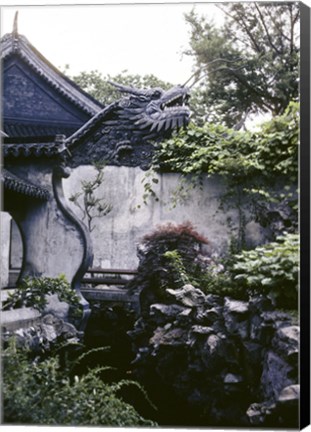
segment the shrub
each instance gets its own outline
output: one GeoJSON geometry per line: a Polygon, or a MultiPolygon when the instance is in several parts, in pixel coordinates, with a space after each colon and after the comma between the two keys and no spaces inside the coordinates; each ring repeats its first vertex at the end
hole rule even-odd
{"type": "Polygon", "coordinates": [[[298,305],[298,270],[299,248],[299,238],[297,234],[292,234],[287,233],[277,237],[277,241],[269,243],[259,246],[252,250],[245,250],[238,254],[232,254],[226,257],[223,261],[223,269],[219,271],[213,263],[206,272],[202,272],[197,276],[196,283],[199,288],[206,293],[211,293],[246,300],[253,296],[264,295],[271,299],[273,305],[278,308],[296,310],[298,305]]]}
{"type": "Polygon", "coordinates": [[[104,383],[99,376],[103,368],[95,368],[80,376],[71,376],[69,367],[60,366],[60,361],[57,355],[42,359],[37,358],[32,359],[28,352],[17,348],[13,338],[6,350],[2,353],[3,367],[3,417],[4,423],[14,424],[62,425],[113,426],[156,426],[153,422],[143,419],[132,406],[124,402],[118,395],[122,387],[132,385],[141,388],[138,384],[131,381],[123,380],[117,383],[109,384],[104,383]]]}
{"type": "Polygon", "coordinates": [[[71,287],[64,274],[60,274],[57,278],[45,277],[26,277],[8,298],[4,304],[4,309],[27,307],[32,307],[36,309],[40,312],[43,312],[48,302],[47,297],[50,295],[56,294],[59,300],[65,302],[78,309],[79,305],[79,298],[75,291],[71,287]]]}
{"type": "Polygon", "coordinates": [[[234,257],[235,262],[231,270],[233,279],[244,287],[250,295],[259,294],[264,294],[270,297],[275,306],[293,309],[296,309],[298,305],[298,292],[299,238],[297,234],[290,234],[286,233],[282,236],[277,237],[277,241],[261,246],[249,251],[244,251],[234,257]]]}
{"type": "Polygon", "coordinates": [[[174,243],[174,245],[187,241],[192,243],[203,244],[209,243],[207,239],[196,231],[191,222],[188,221],[178,225],[171,223],[164,224],[159,226],[151,233],[144,236],[143,242],[148,244],[156,242],[164,241],[168,245],[174,243]]]}
{"type": "Polygon", "coordinates": [[[144,254],[139,270],[147,268],[147,272],[150,274],[154,273],[160,275],[165,270],[164,278],[168,281],[163,280],[160,284],[169,285],[170,276],[174,276],[167,271],[172,269],[172,265],[176,267],[184,266],[183,272],[190,272],[201,250],[202,245],[208,243],[207,239],[196,231],[192,224],[189,221],[181,224],[175,224],[169,223],[159,226],[152,232],[144,237],[142,242],[144,254]]]}

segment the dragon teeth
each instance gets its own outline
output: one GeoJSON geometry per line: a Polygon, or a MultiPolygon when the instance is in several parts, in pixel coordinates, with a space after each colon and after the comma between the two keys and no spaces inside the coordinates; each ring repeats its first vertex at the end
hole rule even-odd
{"type": "Polygon", "coordinates": [[[171,120],[169,117],[167,120],[166,118],[165,130],[168,130],[171,126],[171,120]]]}
{"type": "Polygon", "coordinates": [[[147,118],[143,118],[135,122],[135,125],[138,126],[143,126],[143,125],[147,126],[151,124],[150,120],[146,119],[147,118]]]}
{"type": "Polygon", "coordinates": [[[159,121],[157,129],[157,131],[160,131],[162,129],[166,122],[165,118],[164,120],[159,121]]]}
{"type": "MultiPolygon", "coordinates": [[[[158,122],[154,122],[150,130],[151,131],[153,131],[158,127],[159,123],[158,122]]],[[[157,130],[159,130],[158,128],[157,130]]]]}

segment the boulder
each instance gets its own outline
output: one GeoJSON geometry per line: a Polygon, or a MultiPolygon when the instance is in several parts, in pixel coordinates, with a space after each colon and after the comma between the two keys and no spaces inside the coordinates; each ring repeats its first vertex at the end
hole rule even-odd
{"type": "Polygon", "coordinates": [[[162,325],[173,321],[177,318],[175,317],[184,312],[184,316],[187,316],[187,313],[191,312],[191,309],[182,306],[177,304],[168,304],[170,305],[156,303],[151,305],[149,314],[150,320],[158,325],[162,325]]]}
{"type": "Polygon", "coordinates": [[[272,345],[278,353],[282,354],[285,356],[298,356],[299,352],[300,327],[296,326],[288,326],[286,327],[282,327],[278,329],[275,336],[272,341],[272,345]]]}
{"type": "Polygon", "coordinates": [[[292,366],[288,364],[288,362],[272,350],[269,350],[266,355],[264,360],[263,367],[263,371],[261,379],[261,383],[263,394],[268,400],[277,400],[278,397],[282,389],[285,387],[294,384],[290,376],[292,372],[292,366]]]}
{"type": "Polygon", "coordinates": [[[71,324],[52,314],[47,314],[40,318],[40,320],[31,327],[25,328],[21,328],[15,331],[11,332],[4,336],[5,339],[15,335],[18,346],[28,348],[34,352],[45,352],[53,348],[57,344],[65,342],[75,344],[79,343],[81,339],[81,333],[71,324]]]}
{"type": "Polygon", "coordinates": [[[167,289],[166,292],[171,296],[172,296],[177,303],[187,307],[198,307],[206,302],[206,297],[200,289],[196,288],[189,284],[188,284],[177,290],[171,289],[167,289]]]}
{"type": "Polygon", "coordinates": [[[249,314],[249,303],[244,301],[234,300],[225,297],[225,302],[223,310],[223,317],[227,331],[231,334],[237,334],[242,339],[247,339],[249,336],[249,322],[248,318],[249,314]]]}

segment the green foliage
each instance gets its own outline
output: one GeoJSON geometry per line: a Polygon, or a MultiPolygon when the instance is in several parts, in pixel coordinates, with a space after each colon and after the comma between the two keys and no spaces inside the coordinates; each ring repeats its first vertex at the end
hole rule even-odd
{"type": "Polygon", "coordinates": [[[188,275],[182,258],[178,250],[169,250],[171,251],[166,251],[163,255],[163,257],[167,260],[167,264],[168,270],[169,271],[173,274],[175,279],[174,282],[174,287],[178,288],[181,287],[186,284],[191,283],[191,282],[188,275]]]}
{"type": "Polygon", "coordinates": [[[81,191],[74,194],[69,197],[69,200],[75,204],[82,212],[83,215],[82,220],[86,219],[89,231],[91,232],[96,227],[93,223],[95,218],[104,217],[112,211],[112,205],[106,201],[103,197],[98,197],[96,192],[103,183],[104,179],[104,173],[105,163],[101,162],[98,162],[93,165],[96,171],[95,179],[91,180],[85,180],[81,181],[81,191]]]}
{"type": "MultiPolygon", "coordinates": [[[[237,254],[230,254],[219,263],[214,261],[205,269],[198,266],[187,269],[184,280],[188,279],[189,282],[200,289],[207,294],[214,294],[247,300],[251,297],[263,295],[270,298],[276,308],[289,310],[297,310],[298,304],[298,283],[299,261],[299,235],[286,233],[281,236],[277,237],[277,241],[268,243],[251,250],[244,250],[237,254]]],[[[172,257],[175,261],[175,268],[180,275],[184,268],[180,264],[177,257],[172,257]]]]}
{"type": "Polygon", "coordinates": [[[192,282],[193,269],[198,265],[196,261],[200,253],[202,245],[209,241],[197,231],[189,221],[181,224],[175,224],[169,223],[158,226],[155,230],[143,237],[142,250],[142,255],[140,259],[137,276],[131,281],[130,285],[131,289],[139,289],[143,292],[150,294],[154,302],[164,301],[167,295],[166,288],[181,288],[184,284],[192,282]]]}
{"type": "Polygon", "coordinates": [[[140,426],[156,426],[153,422],[143,419],[132,406],[124,402],[118,395],[124,386],[132,385],[139,388],[145,394],[143,389],[135,382],[124,380],[117,383],[108,384],[102,381],[100,377],[101,368],[95,368],[80,376],[71,376],[69,368],[61,364],[58,355],[43,359],[36,358],[32,359],[28,352],[17,348],[13,338],[2,354],[3,374],[2,381],[4,422],[10,424],[24,424],[74,426],[117,426],[121,427],[140,426]]]}
{"type": "Polygon", "coordinates": [[[155,152],[154,164],[155,168],[165,171],[179,172],[185,175],[218,174],[226,178],[244,181],[248,178],[260,175],[269,178],[277,176],[285,176],[293,181],[297,180],[298,166],[299,111],[299,104],[292,102],[283,115],[276,117],[262,125],[259,131],[249,132],[236,131],[225,126],[206,123],[201,127],[191,124],[187,130],[181,131],[176,135],[160,144],[155,152]]]}
{"type": "Polygon", "coordinates": [[[129,86],[140,88],[146,88],[160,87],[165,90],[171,87],[171,84],[163,81],[151,74],[142,76],[138,75],[129,74],[126,70],[114,76],[109,75],[103,76],[99,71],[83,72],[78,75],[69,77],[84,90],[96,99],[106,105],[108,105],[113,102],[120,99],[120,92],[108,82],[110,81],[129,86]]]}
{"type": "Polygon", "coordinates": [[[179,187],[173,193],[171,197],[173,206],[184,199],[194,186],[202,186],[203,176],[220,175],[227,185],[227,193],[223,198],[223,206],[231,207],[238,210],[240,221],[238,239],[240,247],[244,247],[243,238],[243,231],[247,218],[242,206],[248,201],[251,206],[254,219],[265,227],[271,224],[271,239],[274,232],[279,235],[284,229],[293,232],[297,229],[297,193],[299,138],[299,103],[291,102],[284,113],[262,124],[258,131],[238,131],[219,125],[206,123],[201,127],[191,124],[188,129],[182,131],[158,145],[154,156],[152,170],[168,172],[179,172],[186,181],[179,181],[179,187]],[[278,221],[271,220],[278,214],[278,221]]]}
{"type": "Polygon", "coordinates": [[[42,313],[47,305],[48,301],[47,296],[56,294],[59,300],[67,303],[76,309],[78,309],[80,300],[77,294],[71,287],[64,274],[60,274],[57,278],[45,277],[26,277],[16,289],[9,296],[2,308],[4,309],[27,307],[32,307],[42,313]]]}
{"type": "Polygon", "coordinates": [[[185,52],[196,60],[196,77],[202,77],[201,85],[194,93],[192,104],[195,118],[211,122],[224,123],[231,127],[238,124],[242,126],[247,115],[270,112],[273,116],[282,114],[291,100],[298,98],[299,67],[299,2],[293,2],[275,3],[239,2],[216,5],[223,11],[225,19],[224,24],[219,29],[207,17],[199,16],[193,11],[186,15],[186,21],[190,27],[190,49],[185,52]]]}
{"type": "Polygon", "coordinates": [[[233,280],[236,281],[244,287],[250,295],[257,294],[264,294],[271,298],[276,306],[285,308],[296,309],[298,305],[298,293],[299,237],[297,234],[286,234],[278,237],[276,242],[272,242],[248,251],[244,251],[234,257],[235,262],[231,269],[233,280]]]}
{"type": "MultiPolygon", "coordinates": [[[[141,182],[143,186],[144,190],[143,197],[142,195],[143,203],[144,205],[148,205],[148,201],[153,198],[156,202],[160,200],[159,199],[157,192],[155,191],[155,187],[159,184],[159,180],[156,175],[156,173],[154,169],[150,168],[145,174],[142,179],[141,182]]],[[[141,204],[137,204],[137,208],[141,208],[141,204]]]]}
{"type": "Polygon", "coordinates": [[[201,270],[196,272],[192,284],[196,287],[200,289],[206,294],[213,294],[221,296],[228,296],[236,299],[240,299],[247,300],[248,296],[247,290],[243,287],[239,285],[231,278],[229,262],[224,268],[221,264],[212,263],[205,271],[201,270]]]}

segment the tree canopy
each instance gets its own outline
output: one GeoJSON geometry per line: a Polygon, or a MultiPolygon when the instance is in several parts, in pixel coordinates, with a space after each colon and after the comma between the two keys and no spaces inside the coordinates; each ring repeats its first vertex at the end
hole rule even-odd
{"type": "Polygon", "coordinates": [[[277,116],[284,112],[290,101],[298,98],[299,58],[299,2],[270,3],[238,2],[217,5],[224,12],[225,20],[221,28],[217,28],[214,23],[204,16],[198,16],[194,10],[185,15],[186,21],[190,26],[190,48],[185,54],[193,56],[195,63],[196,78],[203,77],[198,90],[193,92],[194,100],[193,107],[196,116],[203,117],[203,121],[222,122],[232,127],[243,121],[246,115],[251,114],[270,113],[277,116]]]}
{"type": "MultiPolygon", "coordinates": [[[[170,83],[162,81],[152,74],[141,76],[137,74],[129,74],[126,70],[114,76],[110,75],[105,76],[98,71],[94,70],[89,72],[81,72],[80,74],[69,77],[84,90],[96,99],[105,105],[108,105],[120,98],[120,93],[117,88],[111,85],[110,82],[115,82],[121,84],[138,88],[145,88],[160,87],[164,89],[167,89],[171,87],[170,83]]],[[[67,75],[69,71],[67,67],[67,75]]]]}

